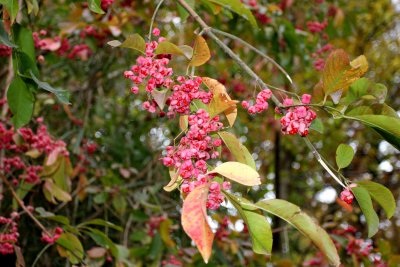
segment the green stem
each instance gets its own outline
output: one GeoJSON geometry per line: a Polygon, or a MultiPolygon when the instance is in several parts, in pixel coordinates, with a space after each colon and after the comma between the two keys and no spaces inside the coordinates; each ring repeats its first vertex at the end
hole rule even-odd
{"type": "Polygon", "coordinates": [[[148,36],[148,40],[151,41],[151,39],[153,27],[154,22],[158,12],[160,8],[164,1],[165,0],[161,0],[156,7],[156,8],[153,14],[151,21],[150,28],[148,36]]]}
{"type": "Polygon", "coordinates": [[[52,244],[47,244],[38,254],[34,261],[32,265],[32,267],[35,267],[41,257],[44,253],[51,245],[52,244]]]}

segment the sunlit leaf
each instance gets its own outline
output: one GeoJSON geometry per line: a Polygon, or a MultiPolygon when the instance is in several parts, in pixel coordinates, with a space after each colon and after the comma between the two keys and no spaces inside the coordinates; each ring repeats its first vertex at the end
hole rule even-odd
{"type": "Polygon", "coordinates": [[[207,62],[210,58],[211,56],[210,51],[206,42],[206,41],[201,35],[197,35],[196,37],[194,46],[193,51],[193,55],[190,62],[189,61],[189,66],[200,66],[207,62]]]}
{"type": "Polygon", "coordinates": [[[183,131],[187,129],[188,127],[188,115],[181,115],[179,118],[179,126],[181,131],[183,131]]]}
{"type": "Polygon", "coordinates": [[[379,219],[373,207],[372,202],[370,195],[367,190],[363,187],[359,186],[355,187],[352,187],[351,190],[353,193],[365,217],[368,227],[368,236],[369,238],[376,234],[379,228],[379,219]]]}
{"type": "Polygon", "coordinates": [[[394,197],[392,193],[389,189],[382,185],[381,184],[370,181],[358,181],[357,184],[367,190],[371,197],[384,209],[388,219],[389,219],[394,215],[396,208],[396,203],[394,197]]]}
{"type": "Polygon", "coordinates": [[[55,184],[54,184],[52,180],[48,179],[47,178],[43,186],[43,190],[47,200],[53,203],[56,203],[55,199],[62,202],[67,202],[72,200],[71,195],[66,192],[59,187],[55,184]]]}
{"type": "Polygon", "coordinates": [[[221,137],[221,138],[230,151],[237,161],[246,164],[251,167],[255,170],[256,169],[256,165],[254,160],[252,156],[248,150],[236,137],[236,136],[230,133],[222,131],[217,134],[221,137]]]}
{"type": "Polygon", "coordinates": [[[209,174],[217,173],[231,180],[244,185],[249,186],[253,186],[261,184],[260,177],[257,171],[251,167],[245,164],[238,162],[225,162],[213,169],[209,174]]]}
{"type": "Polygon", "coordinates": [[[39,6],[37,0],[26,0],[28,10],[28,14],[31,14],[33,12],[34,15],[37,16],[39,11],[39,6]]]}
{"type": "Polygon", "coordinates": [[[196,245],[205,262],[207,263],[211,255],[212,251],[212,246],[214,235],[207,221],[206,207],[206,203],[208,195],[208,189],[207,185],[202,185],[195,188],[186,198],[183,203],[181,221],[183,228],[186,233],[193,241],[196,245]]]}
{"type": "Polygon", "coordinates": [[[346,144],[340,144],[337,149],[336,152],[336,162],[338,167],[342,169],[343,168],[347,167],[350,164],[354,157],[354,149],[350,146],[346,144]]]}
{"type": "Polygon", "coordinates": [[[277,199],[272,199],[268,200],[262,200],[254,204],[241,204],[243,208],[252,210],[255,208],[259,208],[265,211],[281,218],[293,226],[312,241],[326,257],[331,265],[336,266],[340,266],[340,260],[335,246],[332,240],[325,230],[316,224],[313,219],[309,217],[306,213],[302,212],[299,207],[285,200],[277,199]]]}

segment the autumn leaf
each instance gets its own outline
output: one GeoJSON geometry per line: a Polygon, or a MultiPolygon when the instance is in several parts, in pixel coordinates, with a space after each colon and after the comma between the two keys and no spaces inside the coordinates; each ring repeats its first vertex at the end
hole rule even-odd
{"type": "Polygon", "coordinates": [[[213,98],[209,104],[210,116],[213,117],[223,112],[227,118],[230,126],[232,127],[236,119],[237,115],[237,111],[236,104],[239,102],[231,99],[226,90],[225,86],[218,82],[217,80],[206,77],[203,77],[203,82],[209,89],[213,94],[213,98]]]}
{"type": "Polygon", "coordinates": [[[217,173],[231,180],[247,186],[253,186],[261,184],[260,177],[257,171],[251,167],[245,164],[238,162],[225,162],[218,166],[208,173],[209,174],[217,173]]]}
{"type": "Polygon", "coordinates": [[[183,228],[186,233],[193,241],[196,245],[206,264],[207,263],[211,255],[212,250],[212,246],[214,235],[207,221],[206,207],[206,203],[208,194],[208,185],[201,185],[196,188],[188,195],[184,201],[183,205],[182,210],[181,220],[183,228]]]}
{"type": "Polygon", "coordinates": [[[342,49],[338,49],[333,51],[329,56],[326,62],[322,75],[322,79],[323,87],[325,95],[338,94],[339,91],[346,92],[350,85],[362,76],[368,69],[368,63],[364,55],[362,55],[350,62],[349,58],[346,52],[342,49]]]}
{"type": "Polygon", "coordinates": [[[189,66],[198,66],[202,65],[207,62],[210,58],[211,56],[209,48],[205,40],[201,35],[197,35],[194,46],[193,51],[193,55],[190,62],[189,61],[189,66]]]}

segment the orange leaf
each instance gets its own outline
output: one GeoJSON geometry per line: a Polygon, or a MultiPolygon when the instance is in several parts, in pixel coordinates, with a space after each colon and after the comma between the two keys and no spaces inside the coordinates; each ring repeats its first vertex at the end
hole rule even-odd
{"type": "Polygon", "coordinates": [[[206,207],[206,203],[208,194],[208,185],[201,185],[193,190],[186,198],[183,203],[181,220],[183,228],[186,233],[193,240],[202,256],[206,264],[211,256],[212,246],[214,235],[207,221],[206,207]]]}

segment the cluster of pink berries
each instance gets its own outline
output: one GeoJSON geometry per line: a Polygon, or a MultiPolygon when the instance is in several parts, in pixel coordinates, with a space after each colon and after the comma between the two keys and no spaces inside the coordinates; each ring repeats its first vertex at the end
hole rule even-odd
{"type": "Polygon", "coordinates": [[[56,227],[54,231],[54,233],[51,237],[49,234],[43,232],[42,235],[41,240],[46,243],[49,244],[54,244],[60,237],[63,232],[63,229],[59,227],[56,227]]]}
{"type": "Polygon", "coordinates": [[[241,104],[244,109],[248,110],[248,113],[251,114],[261,113],[262,112],[268,108],[268,103],[267,101],[271,98],[272,94],[271,90],[267,89],[265,89],[260,92],[260,94],[259,92],[256,98],[256,103],[252,107],[248,101],[242,101],[242,103],[241,104]]]}
{"type": "MultiPolygon", "coordinates": [[[[173,166],[177,169],[179,174],[184,180],[181,186],[182,193],[188,194],[196,187],[210,182],[213,177],[212,175],[207,175],[207,160],[217,158],[219,155],[217,148],[221,146],[222,140],[218,138],[211,138],[211,133],[219,131],[223,126],[218,115],[211,119],[208,113],[204,109],[199,109],[195,114],[189,115],[188,120],[189,128],[186,136],[182,137],[179,144],[175,149],[171,146],[166,148],[167,154],[162,160],[164,165],[169,167],[173,166]]],[[[217,209],[224,200],[219,183],[211,182],[210,189],[210,193],[208,197],[207,206],[210,209],[217,209]]],[[[223,189],[230,189],[230,182],[223,182],[223,189]]]]}
{"type": "Polygon", "coordinates": [[[328,21],[326,19],[323,23],[316,21],[308,21],[307,24],[308,30],[312,33],[319,33],[323,31],[328,25],[328,21]]]}
{"type": "Polygon", "coordinates": [[[0,57],[6,57],[10,56],[12,52],[12,48],[2,44],[0,44],[0,57]]]}
{"type": "Polygon", "coordinates": [[[41,180],[39,175],[42,170],[42,166],[29,164],[23,160],[21,156],[28,151],[38,154],[36,155],[44,154],[48,156],[52,154],[56,156],[58,155],[69,156],[69,153],[66,148],[66,144],[60,140],[54,140],[49,134],[45,125],[41,124],[43,123],[42,117],[38,119],[39,125],[35,134],[30,128],[20,128],[15,134],[13,127],[8,127],[4,124],[0,122],[0,150],[5,150],[6,154],[1,160],[0,165],[0,170],[8,174],[12,173],[14,177],[12,181],[16,186],[21,179],[28,183],[37,183],[41,180]]]}
{"type": "MultiPolygon", "coordinates": [[[[316,113],[308,106],[298,106],[294,107],[290,107],[286,109],[288,111],[284,115],[280,120],[282,133],[291,135],[298,134],[303,137],[308,135],[309,128],[312,122],[316,117],[316,113]]],[[[304,105],[310,104],[311,100],[311,95],[307,94],[303,94],[301,100],[304,105]]],[[[283,106],[290,106],[294,105],[294,101],[290,98],[286,98],[283,102],[283,106]]]]}
{"type": "Polygon", "coordinates": [[[340,194],[340,199],[347,203],[348,204],[352,204],[353,200],[354,200],[354,196],[350,189],[349,188],[345,188],[340,194]]]}
{"type": "Polygon", "coordinates": [[[0,234],[0,254],[4,255],[9,254],[13,254],[14,252],[14,245],[18,240],[19,235],[18,230],[18,226],[15,220],[18,219],[19,215],[17,212],[13,212],[11,218],[5,218],[7,217],[0,216],[0,225],[2,225],[2,230],[0,234]]]}
{"type": "Polygon", "coordinates": [[[178,83],[171,87],[173,92],[168,100],[169,108],[169,116],[176,114],[174,113],[185,114],[189,114],[190,110],[190,103],[195,100],[201,100],[205,104],[209,104],[212,98],[212,93],[201,90],[200,86],[202,83],[202,77],[197,77],[193,79],[187,79],[181,75],[177,79],[178,83]]]}

